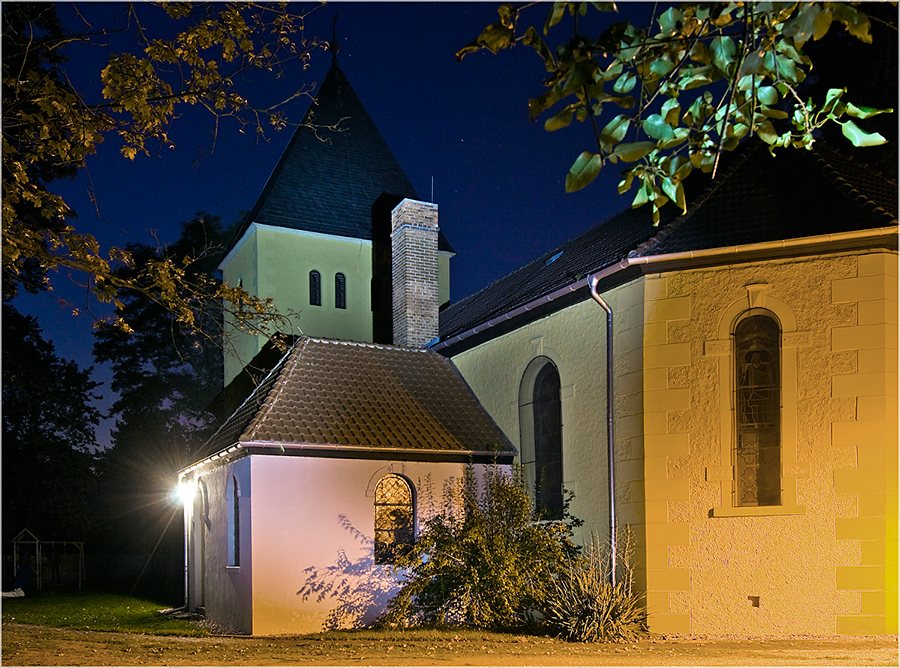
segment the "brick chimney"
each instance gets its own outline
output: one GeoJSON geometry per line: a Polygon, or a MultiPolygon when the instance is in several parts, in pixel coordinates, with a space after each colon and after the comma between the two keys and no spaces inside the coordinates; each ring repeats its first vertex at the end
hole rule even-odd
{"type": "Polygon", "coordinates": [[[393,335],[395,345],[420,348],[438,336],[438,315],[439,305],[438,282],[438,208],[436,204],[404,198],[393,210],[391,216],[393,335]]]}

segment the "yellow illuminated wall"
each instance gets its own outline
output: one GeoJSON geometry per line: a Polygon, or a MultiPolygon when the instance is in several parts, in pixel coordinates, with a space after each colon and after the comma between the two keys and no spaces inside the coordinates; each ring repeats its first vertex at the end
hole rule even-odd
{"type": "MultiPolygon", "coordinates": [[[[635,528],[637,585],[646,592],[651,631],[662,633],[896,634],[897,628],[897,253],[882,251],[744,263],[647,275],[604,295],[615,312],[616,491],[620,522],[635,528]],[[732,502],[732,387],[731,330],[735,318],[751,307],[770,310],[782,324],[782,506],[756,509],[736,508],[732,502]]],[[[587,521],[580,537],[607,532],[604,313],[589,300],[563,310],[455,356],[453,360],[489,412],[515,444],[519,445],[518,388],[529,361],[542,354],[556,362],[562,380],[564,485],[577,493],[571,512],[587,521]]]]}

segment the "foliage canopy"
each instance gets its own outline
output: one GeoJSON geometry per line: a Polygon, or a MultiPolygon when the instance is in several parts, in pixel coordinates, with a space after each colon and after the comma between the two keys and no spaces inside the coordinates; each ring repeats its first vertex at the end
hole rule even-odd
{"type": "Polygon", "coordinates": [[[2,316],[2,400],[3,412],[2,457],[4,542],[24,527],[46,540],[83,540],[93,523],[91,499],[95,483],[96,447],[95,430],[101,415],[93,403],[98,383],[90,379],[90,369],[81,369],[75,362],[63,359],[56,354],[53,344],[45,340],[35,318],[21,314],[9,304],[4,304],[2,316]]]}
{"type": "MultiPolygon", "coordinates": [[[[63,269],[87,276],[92,296],[121,308],[120,289],[136,290],[171,311],[182,325],[195,328],[201,312],[212,302],[223,301],[245,328],[262,331],[278,319],[272,303],[210,279],[192,285],[187,268],[195,260],[187,256],[179,265],[163,257],[143,264],[140,271],[123,274],[115,269],[135,265],[129,249],[113,247],[103,251],[95,236],[78,231],[71,221],[77,213],[48,186],[57,179],[74,177],[104,140],[116,137],[120,152],[127,160],[150,152],[151,146],[173,147],[168,130],[182,108],[193,106],[209,110],[215,124],[227,116],[258,133],[286,126],[280,103],[258,109],[240,92],[243,79],[254,70],[274,76],[288,59],[298,59],[306,66],[314,52],[328,44],[304,36],[304,21],[310,9],[298,11],[288,3],[198,3],[128,4],[125,29],[98,28],[86,23],[78,34],[62,28],[54,3],[3,3],[2,233],[3,297],[9,300],[21,287],[29,291],[52,290],[50,272],[63,269]],[[134,34],[136,42],[132,51],[109,53],[108,63],[99,74],[99,97],[76,88],[64,69],[66,47],[75,43],[104,47],[111,34],[121,29],[134,34]]],[[[120,318],[115,322],[127,332],[128,324],[120,318]]]]}
{"type": "Polygon", "coordinates": [[[457,58],[485,49],[495,53],[518,44],[532,48],[546,67],[545,92],[528,101],[531,120],[550,112],[543,125],[549,131],[561,130],[576,120],[591,124],[595,146],[579,155],[566,176],[566,191],[576,191],[591,183],[606,164],[628,163],[618,187],[620,195],[636,186],[632,207],[652,204],[654,222],[658,222],[660,208],[669,200],[686,210],[683,181],[694,169],[715,173],[721,152],[735,149],[742,139],[757,136],[774,152],[778,147],[811,148],[820,129],[827,123],[839,124],[844,136],[857,147],[875,146],[887,141],[879,133],[865,131],[857,122],[891,110],[859,106],[846,99],[847,88],[829,88],[823,100],[804,99],[801,87],[813,66],[803,47],[839,27],[861,42],[871,43],[870,20],[861,3],[765,2],[684,3],[664,9],[644,29],[627,20],[616,20],[600,31],[591,12],[616,12],[615,2],[555,2],[551,5],[531,3],[517,9],[508,3],[498,7],[500,22],[487,26],[477,38],[458,52],[457,58]],[[535,5],[550,8],[543,26],[530,25],[523,15],[535,5]],[[558,33],[568,16],[569,35],[558,33]]]}

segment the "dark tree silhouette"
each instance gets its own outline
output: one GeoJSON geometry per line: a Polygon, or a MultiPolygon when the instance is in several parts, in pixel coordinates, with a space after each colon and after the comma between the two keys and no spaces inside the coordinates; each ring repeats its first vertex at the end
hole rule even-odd
{"type": "Polygon", "coordinates": [[[43,540],[83,540],[96,520],[90,501],[90,495],[95,484],[96,447],[95,428],[101,415],[93,403],[98,383],[91,380],[91,369],[82,369],[74,362],[60,358],[55,352],[53,344],[44,340],[36,318],[24,315],[8,304],[2,304],[2,415],[3,429],[2,452],[2,503],[3,541],[5,546],[22,528],[28,528],[43,540]]]}

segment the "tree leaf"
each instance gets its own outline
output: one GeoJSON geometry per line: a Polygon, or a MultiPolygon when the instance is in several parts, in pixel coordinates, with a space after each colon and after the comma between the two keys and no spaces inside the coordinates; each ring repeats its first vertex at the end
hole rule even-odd
{"type": "MultiPolygon", "coordinates": [[[[657,148],[656,142],[633,142],[631,143],[623,143],[619,144],[611,155],[621,159],[626,162],[634,162],[642,158],[650,153],[657,148]]],[[[630,181],[626,190],[630,188],[630,181]]]]}
{"type": "Polygon", "coordinates": [[[843,23],[848,32],[861,41],[867,44],[872,44],[872,38],[869,32],[870,28],[870,23],[867,15],[848,4],[844,3],[834,3],[829,6],[833,13],[833,17],[843,23]]]}
{"type": "Polygon", "coordinates": [[[846,110],[847,115],[860,119],[864,119],[884,113],[893,113],[894,109],[877,109],[869,107],[859,106],[854,105],[848,102],[846,105],[846,110]]]}
{"type": "Polygon", "coordinates": [[[814,23],[814,29],[813,40],[816,41],[820,40],[828,31],[831,25],[833,17],[831,9],[826,5],[824,9],[816,15],[814,23]]]}
{"type": "Polygon", "coordinates": [[[630,118],[621,114],[615,117],[605,126],[601,132],[601,142],[607,145],[612,145],[622,140],[627,132],[631,122],[630,118]]]}
{"type": "Polygon", "coordinates": [[[773,86],[762,86],[757,89],[757,98],[760,103],[769,106],[776,104],[779,99],[778,91],[773,86]]]}
{"type": "Polygon", "coordinates": [[[645,119],[642,125],[644,131],[648,136],[659,141],[666,141],[675,137],[674,132],[671,126],[667,124],[660,114],[653,114],[645,119]]]}
{"type": "Polygon", "coordinates": [[[618,93],[628,93],[633,89],[637,82],[637,78],[632,70],[628,70],[620,75],[613,86],[613,90],[618,93]]]}
{"type": "Polygon", "coordinates": [[[737,51],[737,47],[733,39],[727,36],[720,36],[713,39],[710,46],[713,56],[713,65],[724,72],[728,72],[730,67],[734,62],[737,51]]]}
{"type": "Polygon", "coordinates": [[[565,188],[565,192],[574,192],[583,188],[596,178],[602,166],[602,156],[585,151],[580,154],[570,169],[566,177],[565,188]]]}
{"type": "Polygon", "coordinates": [[[550,131],[554,131],[568,126],[571,122],[573,114],[577,105],[570,105],[557,113],[546,120],[544,126],[545,130],[550,131]]]}
{"type": "Polygon", "coordinates": [[[880,145],[888,142],[883,136],[876,132],[872,133],[868,133],[859,128],[852,120],[848,120],[841,123],[842,128],[842,132],[856,147],[864,147],[880,145]]]}

